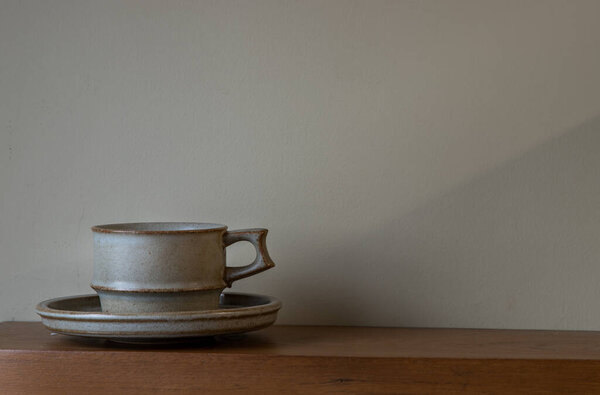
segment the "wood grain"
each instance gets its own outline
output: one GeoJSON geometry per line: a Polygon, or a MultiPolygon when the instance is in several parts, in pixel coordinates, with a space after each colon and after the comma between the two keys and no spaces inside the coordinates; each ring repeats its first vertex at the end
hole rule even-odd
{"type": "Polygon", "coordinates": [[[203,392],[210,393],[345,393],[444,394],[545,394],[552,393],[587,394],[600,393],[600,332],[518,331],[494,330],[375,328],[276,326],[251,334],[208,339],[186,344],[166,346],[129,346],[98,340],[81,340],[60,335],[52,335],[38,323],[0,322],[0,393],[144,393],[154,392],[175,393],[203,392]]]}

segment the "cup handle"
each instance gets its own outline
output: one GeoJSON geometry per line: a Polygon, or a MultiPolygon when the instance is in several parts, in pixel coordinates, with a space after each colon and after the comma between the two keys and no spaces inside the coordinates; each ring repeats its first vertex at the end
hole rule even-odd
{"type": "Polygon", "coordinates": [[[249,265],[238,267],[225,267],[224,281],[229,288],[234,281],[250,276],[268,269],[275,266],[267,251],[266,242],[267,229],[255,228],[257,229],[247,229],[231,231],[226,231],[223,237],[224,246],[226,247],[239,241],[248,241],[256,248],[256,259],[249,265]]]}

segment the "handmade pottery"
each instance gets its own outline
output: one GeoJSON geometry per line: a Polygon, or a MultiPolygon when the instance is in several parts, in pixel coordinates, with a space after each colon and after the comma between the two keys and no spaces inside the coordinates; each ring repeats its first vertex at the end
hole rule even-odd
{"type": "Polygon", "coordinates": [[[251,229],[228,231],[225,225],[202,223],[155,222],[151,223],[129,223],[94,226],[94,270],[91,286],[99,295],[102,311],[112,313],[178,312],[218,309],[221,292],[234,281],[261,272],[274,266],[266,247],[267,229],[251,229]],[[225,247],[239,241],[247,241],[253,244],[256,250],[256,259],[250,265],[239,267],[226,267],[225,247]]]}
{"type": "Polygon", "coordinates": [[[36,311],[42,318],[43,325],[53,332],[69,335],[88,337],[99,337],[118,341],[153,342],[160,340],[170,340],[253,331],[272,325],[275,321],[281,304],[276,298],[260,295],[240,293],[222,293],[219,308],[214,310],[175,312],[118,314],[102,312],[98,295],[71,296],[53,299],[39,303],[36,307],[36,311]]]}

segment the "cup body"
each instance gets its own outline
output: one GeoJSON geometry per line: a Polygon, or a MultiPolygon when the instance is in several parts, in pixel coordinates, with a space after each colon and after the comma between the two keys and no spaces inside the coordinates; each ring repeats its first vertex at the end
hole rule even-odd
{"type": "Polygon", "coordinates": [[[98,293],[103,311],[114,313],[134,313],[218,309],[220,295],[226,284],[224,279],[225,269],[225,249],[223,237],[227,230],[226,226],[217,224],[195,223],[175,223],[138,223],[103,225],[93,227],[94,239],[94,270],[91,286],[98,293]]]}

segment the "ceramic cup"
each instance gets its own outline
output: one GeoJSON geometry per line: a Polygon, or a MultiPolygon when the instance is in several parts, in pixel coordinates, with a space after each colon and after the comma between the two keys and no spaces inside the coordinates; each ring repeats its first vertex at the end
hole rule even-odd
{"type": "Polygon", "coordinates": [[[251,229],[228,231],[225,225],[205,223],[166,223],[153,222],[149,223],[127,223],[92,226],[94,237],[94,270],[91,286],[99,295],[102,311],[114,313],[133,313],[206,310],[218,308],[220,295],[223,289],[235,281],[263,271],[274,266],[266,247],[267,229],[251,229]],[[226,267],[225,247],[240,241],[247,241],[253,244],[256,250],[256,258],[250,265],[239,267],[226,267]]]}

